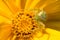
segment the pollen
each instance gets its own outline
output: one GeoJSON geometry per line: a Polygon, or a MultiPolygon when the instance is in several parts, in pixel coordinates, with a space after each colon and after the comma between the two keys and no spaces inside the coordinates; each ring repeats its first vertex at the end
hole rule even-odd
{"type": "Polygon", "coordinates": [[[35,33],[37,30],[38,32],[38,28],[39,28],[36,21],[35,21],[34,17],[34,13],[30,12],[32,13],[28,12],[30,13],[22,12],[24,13],[18,13],[14,19],[13,19],[12,23],[13,27],[12,25],[12,30],[13,32],[12,33],[17,36],[16,37],[15,40],[17,37],[21,40],[25,39],[28,40],[30,39],[31,40],[31,39],[35,33]]]}

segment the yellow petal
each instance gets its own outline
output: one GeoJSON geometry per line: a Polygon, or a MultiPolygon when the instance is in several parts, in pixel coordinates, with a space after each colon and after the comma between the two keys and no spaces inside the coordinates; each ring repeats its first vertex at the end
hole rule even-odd
{"type": "Polygon", "coordinates": [[[15,3],[17,2],[13,0],[3,0],[4,3],[9,9],[13,14],[18,13],[16,12],[20,10],[19,9],[16,5],[15,3]]]}
{"type": "Polygon", "coordinates": [[[37,34],[38,35],[33,38],[33,40],[60,40],[60,37],[59,37],[60,36],[60,31],[53,30],[53,29],[47,28],[46,31],[48,34],[45,34],[42,37],[39,37],[41,35],[40,32],[37,34]],[[38,36],[38,37],[37,37],[38,36]]]}
{"type": "Polygon", "coordinates": [[[0,25],[2,23],[6,23],[11,24],[11,20],[8,19],[2,16],[0,16],[0,25]]]}
{"type": "Polygon", "coordinates": [[[1,23],[0,28],[0,40],[7,40],[10,35],[11,37],[10,33],[11,35],[11,26],[10,25],[5,23],[1,23]]]}
{"type": "Polygon", "coordinates": [[[16,6],[20,9],[21,9],[21,0],[16,0],[15,3],[16,6]]]}
{"type": "Polygon", "coordinates": [[[27,0],[26,2],[25,9],[29,9],[29,8],[31,4],[34,0],[27,0]]]}
{"type": "Polygon", "coordinates": [[[54,13],[60,11],[60,7],[59,9],[60,5],[60,1],[56,1],[56,2],[51,3],[44,8],[44,10],[48,13],[54,13]]]}
{"type": "Polygon", "coordinates": [[[40,1],[36,4],[34,8],[37,9],[41,9],[42,5],[44,5],[46,1],[47,0],[42,0],[40,1]]]}
{"type": "Polygon", "coordinates": [[[21,0],[21,9],[24,9],[25,8],[26,0],[21,0]]]}
{"type": "Polygon", "coordinates": [[[60,40],[60,31],[55,31],[57,30],[47,28],[46,30],[50,35],[50,36],[49,40],[60,40]]]}
{"type": "Polygon", "coordinates": [[[44,10],[46,11],[47,15],[47,20],[56,20],[54,21],[59,20],[60,20],[60,1],[56,1],[56,2],[50,4],[45,7],[44,10]]]}
{"type": "Polygon", "coordinates": [[[37,3],[41,0],[36,0],[38,1],[34,0],[31,4],[29,8],[30,9],[34,9],[35,5],[37,5],[37,3]]]}
{"type": "Polygon", "coordinates": [[[3,16],[7,17],[7,18],[11,19],[12,15],[12,13],[4,3],[0,0],[0,15],[3,16]]]}
{"type": "Polygon", "coordinates": [[[0,16],[2,16],[10,20],[14,17],[13,16],[10,12],[10,15],[9,12],[5,13],[4,11],[0,10],[0,16]]]}

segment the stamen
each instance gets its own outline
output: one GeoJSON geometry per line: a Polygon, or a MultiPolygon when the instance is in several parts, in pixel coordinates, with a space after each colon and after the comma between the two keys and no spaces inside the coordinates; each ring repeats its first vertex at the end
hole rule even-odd
{"type": "MultiPolygon", "coordinates": [[[[31,14],[28,13],[28,14],[27,13],[25,14],[25,13],[19,13],[19,14],[17,14],[17,16],[16,16],[17,18],[15,18],[13,19],[14,21],[12,21],[13,23],[12,24],[13,24],[13,26],[12,29],[14,29],[13,32],[17,36],[19,36],[20,39],[21,37],[24,38],[25,37],[25,38],[28,38],[28,37],[31,38],[32,35],[34,35],[35,32],[36,32],[36,29],[38,31],[37,29],[38,29],[38,25],[37,25],[37,22],[34,20],[34,16],[31,16],[31,14]],[[16,28],[16,29],[13,28],[16,28]],[[16,30],[16,29],[18,29],[16,30]],[[15,32],[15,31],[17,31],[15,32]],[[18,17],[17,17],[18,16],[18,17]],[[32,19],[33,19],[33,20],[32,19]],[[35,30],[34,30],[35,29],[35,30]],[[32,31],[33,30],[33,31],[32,31]]],[[[32,14],[33,15],[33,14],[32,14]]]]}

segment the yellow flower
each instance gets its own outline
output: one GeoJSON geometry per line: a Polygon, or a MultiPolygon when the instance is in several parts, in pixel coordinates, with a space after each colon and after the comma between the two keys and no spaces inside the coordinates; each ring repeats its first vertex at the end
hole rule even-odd
{"type": "MultiPolygon", "coordinates": [[[[29,38],[28,38],[29,40],[60,40],[60,37],[59,36],[60,36],[60,31],[57,31],[53,29],[47,28],[46,29],[42,29],[42,30],[38,28],[37,23],[35,20],[32,20],[32,19],[35,19],[33,17],[34,14],[32,12],[29,11],[26,11],[28,9],[30,10],[30,9],[40,9],[40,10],[45,10],[48,16],[47,16],[47,20],[52,20],[52,19],[55,20],[55,18],[58,19],[58,18],[56,18],[57,17],[56,15],[54,16],[53,14],[52,16],[49,16],[52,13],[52,14],[56,12],[59,12],[60,11],[60,8],[59,7],[60,7],[60,1],[59,0],[0,0],[0,40],[24,40],[24,39],[27,40],[27,38],[24,38],[24,37],[28,37],[29,36],[29,38]],[[33,27],[31,23],[31,21],[35,23],[33,24],[35,28],[32,28],[33,27]],[[25,34],[23,32],[26,32],[27,33],[28,31],[29,35],[25,34]],[[32,32],[30,31],[31,29],[32,28],[33,31],[32,32]],[[25,36],[22,35],[23,33],[25,36]],[[23,10],[21,10],[22,8],[23,10]],[[19,36],[17,37],[17,35],[19,36]],[[30,38],[30,36],[32,37],[30,38]],[[19,35],[18,32],[19,32],[19,35]],[[21,32],[21,35],[20,35],[21,32]],[[23,12],[23,11],[25,11],[23,12]],[[25,12],[27,12],[25,13],[25,12]],[[21,14],[21,13],[23,13],[21,14]],[[26,16],[26,15],[28,15],[26,16]],[[20,26],[22,26],[20,27],[20,26]],[[23,15],[23,16],[22,15],[23,15]],[[54,17],[53,16],[54,16],[54,17]],[[56,17],[55,17],[56,16],[56,17]],[[53,18],[52,17],[53,17],[53,18]],[[26,19],[27,19],[27,20],[26,19]],[[30,33],[29,32],[30,32],[30,33]],[[26,36],[27,35],[27,36],[26,36]],[[41,36],[42,35],[42,36],[41,36]],[[20,38],[21,37],[21,38],[20,38]]],[[[44,25],[41,25],[44,28],[44,25]]],[[[58,17],[60,17],[58,16],[58,17]]]]}

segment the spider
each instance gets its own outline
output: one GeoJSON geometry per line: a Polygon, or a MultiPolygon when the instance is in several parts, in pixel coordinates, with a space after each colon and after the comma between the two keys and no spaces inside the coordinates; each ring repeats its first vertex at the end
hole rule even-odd
{"type": "Polygon", "coordinates": [[[38,25],[42,30],[41,29],[42,34],[41,38],[43,35],[44,34],[48,34],[48,36],[47,40],[49,40],[50,34],[47,32],[46,31],[45,25],[43,24],[44,23],[46,22],[46,12],[42,10],[37,14],[35,14],[35,20],[37,21],[38,25]],[[42,24],[45,26],[41,27],[40,26],[40,22],[43,22],[42,24]]]}

